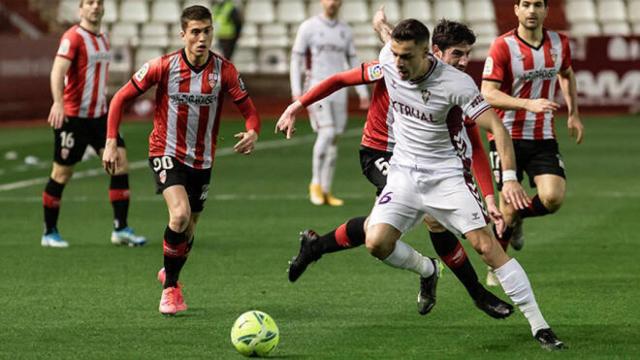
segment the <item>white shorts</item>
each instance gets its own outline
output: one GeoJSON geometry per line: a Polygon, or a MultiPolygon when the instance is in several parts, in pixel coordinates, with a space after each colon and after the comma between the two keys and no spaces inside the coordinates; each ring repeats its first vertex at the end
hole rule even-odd
{"type": "Polygon", "coordinates": [[[485,227],[489,221],[486,210],[470,174],[466,176],[461,173],[460,175],[437,180],[430,180],[428,174],[423,171],[397,165],[390,166],[386,185],[377,199],[369,218],[369,226],[380,223],[390,224],[404,234],[421,221],[427,213],[447,229],[459,236],[473,230],[485,227]]]}
{"type": "Polygon", "coordinates": [[[338,135],[344,133],[347,121],[347,102],[336,101],[326,98],[315,103],[308,107],[312,128],[316,133],[320,128],[332,127],[338,135]]]}

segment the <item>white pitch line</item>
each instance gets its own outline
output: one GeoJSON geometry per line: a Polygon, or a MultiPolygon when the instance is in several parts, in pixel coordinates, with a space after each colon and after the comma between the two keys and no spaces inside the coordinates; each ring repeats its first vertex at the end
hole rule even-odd
{"type": "MultiPolygon", "coordinates": [[[[273,140],[256,143],[256,151],[274,149],[300,145],[314,141],[316,137],[315,134],[305,135],[306,136],[297,137],[287,140],[273,140]]],[[[0,184],[0,192],[14,190],[28,187],[36,185],[46,184],[49,178],[47,177],[40,177],[4,184],[0,184]]],[[[73,174],[73,179],[78,179],[98,176],[104,174],[104,169],[100,167],[77,172],[73,174]]],[[[128,163],[130,171],[148,167],[148,159],[128,163]]],[[[235,153],[232,147],[218,149],[216,152],[216,157],[228,156],[235,153]]],[[[359,128],[355,128],[345,132],[341,137],[350,137],[359,136],[363,131],[359,128]]],[[[271,131],[271,129],[265,129],[265,131],[271,131]]]]}

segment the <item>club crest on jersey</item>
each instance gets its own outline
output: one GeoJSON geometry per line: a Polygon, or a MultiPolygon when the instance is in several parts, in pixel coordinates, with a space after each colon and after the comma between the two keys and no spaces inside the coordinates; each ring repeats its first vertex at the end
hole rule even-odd
{"type": "Polygon", "coordinates": [[[218,78],[218,74],[216,73],[211,73],[209,74],[208,75],[208,82],[209,86],[213,88],[217,82],[218,78]]]}
{"type": "Polygon", "coordinates": [[[164,184],[166,181],[167,173],[166,175],[166,170],[162,170],[159,174],[159,179],[162,184],[164,184]]]}
{"type": "Polygon", "coordinates": [[[422,99],[426,105],[431,95],[430,91],[426,89],[422,89],[424,90],[421,90],[421,95],[422,99]]]}
{"type": "Polygon", "coordinates": [[[558,55],[558,51],[556,49],[552,48],[551,47],[550,53],[552,61],[555,65],[558,55]]]}

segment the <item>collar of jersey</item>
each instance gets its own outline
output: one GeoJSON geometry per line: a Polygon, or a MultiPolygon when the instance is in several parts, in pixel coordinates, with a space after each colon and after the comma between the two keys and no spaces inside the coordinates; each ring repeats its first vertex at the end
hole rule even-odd
{"type": "Polygon", "coordinates": [[[198,73],[205,69],[212,60],[212,59],[214,55],[211,51],[209,51],[209,55],[207,60],[202,66],[198,67],[190,63],[186,55],[185,49],[183,48],[181,52],[182,59],[193,72],[198,73]]]}
{"type": "Polygon", "coordinates": [[[321,15],[317,15],[320,20],[328,25],[328,26],[333,27],[337,25],[338,23],[338,19],[331,20],[324,17],[324,15],[320,14],[321,15]]]}
{"type": "Polygon", "coordinates": [[[89,30],[83,27],[79,24],[77,26],[84,31],[94,36],[99,37],[103,35],[100,31],[100,33],[96,33],[89,30]]]}
{"type": "Polygon", "coordinates": [[[431,65],[427,72],[421,77],[416,80],[409,80],[409,82],[413,84],[417,84],[426,80],[434,71],[436,67],[438,62],[436,58],[431,54],[428,54],[429,59],[431,63],[431,65]]]}
{"type": "Polygon", "coordinates": [[[541,29],[543,30],[543,37],[541,42],[539,46],[536,47],[529,43],[521,37],[520,37],[516,27],[516,29],[512,30],[516,38],[521,42],[532,49],[537,50],[538,50],[543,47],[544,44],[547,37],[547,32],[545,28],[541,29]]]}

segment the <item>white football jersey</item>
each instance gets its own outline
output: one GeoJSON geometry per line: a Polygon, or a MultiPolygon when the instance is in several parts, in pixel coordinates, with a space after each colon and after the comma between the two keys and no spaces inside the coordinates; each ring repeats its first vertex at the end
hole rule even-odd
{"type": "Polygon", "coordinates": [[[384,69],[384,77],[394,118],[393,130],[396,142],[392,163],[424,170],[432,174],[436,178],[444,178],[461,173],[466,164],[470,164],[471,152],[470,142],[464,128],[464,114],[473,121],[485,111],[490,110],[490,105],[485,101],[476,85],[470,76],[444,63],[430,55],[431,67],[424,76],[416,81],[402,81],[396,68],[393,55],[390,49],[390,42],[380,52],[379,60],[384,69]]]}
{"type": "MultiPolygon", "coordinates": [[[[292,51],[293,55],[301,56],[310,55],[310,67],[307,82],[308,88],[337,73],[359,65],[356,55],[352,31],[346,23],[336,20],[329,20],[318,14],[306,20],[299,26],[292,51]]],[[[295,74],[291,73],[292,94],[300,96],[302,89],[300,82],[300,73],[295,74]]],[[[335,92],[329,98],[333,100],[346,101],[347,88],[335,92]]],[[[296,70],[292,66],[292,72],[296,70]]]]}

